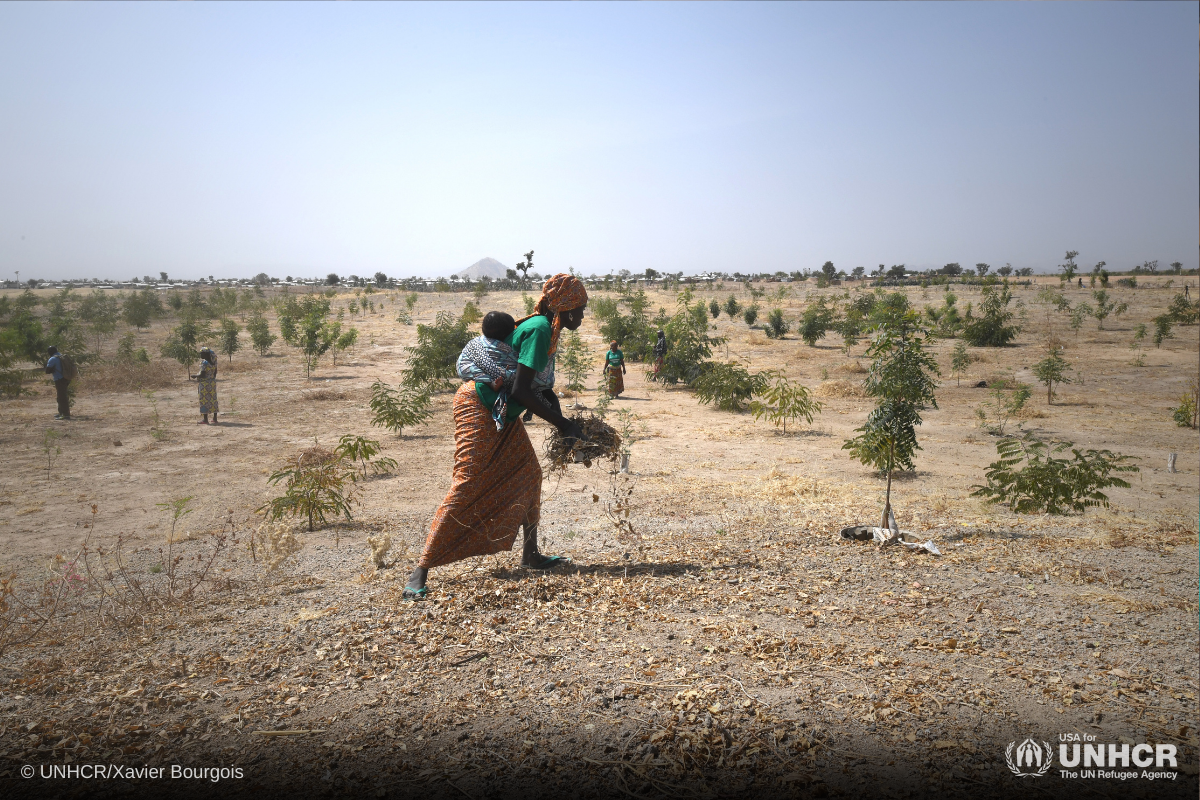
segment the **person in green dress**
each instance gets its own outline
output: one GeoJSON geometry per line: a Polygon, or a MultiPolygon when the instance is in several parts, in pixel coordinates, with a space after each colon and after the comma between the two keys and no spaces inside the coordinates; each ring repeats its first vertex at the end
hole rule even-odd
{"type": "Polygon", "coordinates": [[[212,413],[212,424],[218,424],[218,405],[216,388],[217,362],[216,354],[209,348],[203,348],[200,352],[201,361],[200,370],[196,375],[190,377],[197,381],[200,410],[202,418],[199,424],[209,424],[208,415],[212,413]]]}
{"type": "Polygon", "coordinates": [[[623,354],[617,341],[613,341],[606,353],[606,364],[604,368],[608,378],[608,394],[614,398],[618,397],[624,390],[623,376],[626,370],[623,354]]]}

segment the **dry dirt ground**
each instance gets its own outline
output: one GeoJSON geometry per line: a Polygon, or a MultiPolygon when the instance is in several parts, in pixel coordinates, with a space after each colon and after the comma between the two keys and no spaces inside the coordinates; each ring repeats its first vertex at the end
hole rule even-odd
{"type": "MultiPolygon", "coordinates": [[[[81,378],[73,422],[54,422],[52,391],[0,405],[0,561],[29,585],[62,573],[86,537],[110,553],[120,537],[126,573],[164,594],[171,519],[160,503],[192,497],[171,544],[183,587],[214,557],[195,599],[101,626],[94,595],[121,582],[85,572],[39,639],[0,656],[0,790],[7,796],[131,795],[149,793],[508,797],[968,795],[1193,796],[1197,795],[1197,433],[1174,425],[1169,411],[1198,367],[1197,327],[1186,327],[1134,367],[1133,328],[1165,310],[1173,289],[1115,290],[1131,313],[1076,334],[1022,288],[1026,328],[1014,348],[980,350],[961,386],[949,374],[949,341],[936,346],[946,377],[919,433],[918,470],[893,488],[900,526],[938,544],[942,557],[838,540],[841,526],[876,523],[884,484],[839,449],[870,408],[854,391],[865,342],[844,355],[834,335],[812,348],[794,337],[775,342],[722,314],[714,328],[729,341],[715,352],[817,387],[826,406],[813,425],[783,434],[763,422],[699,405],[690,391],[657,387],[633,364],[617,407],[636,413],[644,438],[633,446],[630,476],[613,475],[607,463],[548,476],[543,487],[543,550],[573,559],[547,575],[521,570],[515,551],[433,571],[428,603],[403,603],[398,593],[449,482],[454,440],[448,394],[437,396],[432,420],[399,436],[369,426],[369,386],[378,378],[395,384],[416,329],[395,322],[398,295],[384,294],[382,311],[357,319],[361,343],[336,368],[325,359],[309,381],[295,352],[279,342],[268,358],[244,352],[219,368],[220,426],[199,426],[195,389],[176,364],[150,400],[134,386],[106,392],[101,367],[81,378]],[[1036,390],[1022,424],[1039,435],[1140,457],[1131,489],[1111,491],[1112,507],[1069,517],[1018,516],[968,497],[995,454],[994,438],[974,425],[974,411],[988,396],[973,383],[1007,376],[1027,380],[1053,327],[1078,378],[1051,404],[1036,390]],[[295,535],[303,549],[277,570],[266,570],[255,510],[274,494],[266,476],[297,450],[350,432],[379,438],[400,469],[366,483],[353,522],[295,535]],[[1179,750],[1174,778],[1062,777],[1056,753],[1071,734],[1102,744],[1171,744],[1179,750]],[[1016,777],[1005,762],[1008,745],[1031,737],[1053,747],[1056,763],[1044,777],[1016,777]],[[93,763],[166,768],[165,777],[43,778],[44,769],[93,763]],[[616,534],[611,496],[629,488],[638,543],[616,534]],[[385,570],[371,566],[366,538],[386,533],[395,541],[385,570]],[[171,768],[241,770],[232,777],[171,778],[171,768]],[[1178,452],[1177,474],[1166,472],[1167,452],[1178,452]],[[46,453],[46,429],[61,434],[46,453]]],[[[422,294],[415,321],[462,308],[466,295],[422,294]]],[[[799,284],[777,302],[793,320],[818,291],[799,284]]],[[[138,344],[156,353],[170,320],[138,333],[138,344]]],[[[520,311],[519,293],[492,293],[482,307],[520,311]]],[[[594,386],[604,345],[590,317],[581,330],[595,354],[594,386]]],[[[917,304],[940,304],[939,289],[907,291],[917,304]]],[[[734,285],[698,296],[749,299],[734,285]]],[[[674,293],[651,291],[653,305],[674,308],[674,293]]],[[[538,448],[549,428],[537,421],[528,428],[538,448]]],[[[979,296],[956,286],[960,307],[979,296]]]]}

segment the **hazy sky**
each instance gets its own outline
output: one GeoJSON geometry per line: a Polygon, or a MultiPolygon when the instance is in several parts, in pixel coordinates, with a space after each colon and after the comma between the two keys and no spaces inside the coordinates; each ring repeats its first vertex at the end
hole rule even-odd
{"type": "Polygon", "coordinates": [[[1200,171],[1197,3],[462,3],[66,4],[0,3],[0,277],[130,277],[165,270],[174,277],[385,273],[395,276],[449,274],[487,255],[511,265],[532,247],[537,270],[770,271],[903,263],[920,268],[956,261],[1052,270],[1072,248],[1086,267],[1102,259],[1121,270],[1147,259],[1197,266],[1200,171]]]}

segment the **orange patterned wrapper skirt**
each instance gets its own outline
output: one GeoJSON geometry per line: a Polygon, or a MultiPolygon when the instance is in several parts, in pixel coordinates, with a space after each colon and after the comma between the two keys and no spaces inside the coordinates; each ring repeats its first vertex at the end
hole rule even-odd
{"type": "Polygon", "coordinates": [[[507,421],[502,431],[497,431],[493,420],[476,393],[474,382],[466,382],[455,394],[453,406],[456,445],[452,488],[435,513],[419,564],[422,568],[433,568],[475,556],[487,555],[511,549],[519,528],[536,526],[539,520],[542,473],[538,460],[523,423],[519,418],[507,421]]]}
{"type": "Polygon", "coordinates": [[[623,375],[619,366],[606,366],[608,373],[608,394],[615,397],[624,391],[624,386],[623,375]]]}

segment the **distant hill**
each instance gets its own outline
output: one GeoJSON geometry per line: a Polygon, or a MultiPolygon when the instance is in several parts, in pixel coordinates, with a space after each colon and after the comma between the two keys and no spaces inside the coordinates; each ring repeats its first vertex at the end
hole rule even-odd
{"type": "Polygon", "coordinates": [[[490,257],[486,257],[461,271],[454,274],[461,278],[468,278],[472,280],[478,280],[484,277],[495,279],[505,279],[508,267],[500,262],[490,257]]]}

